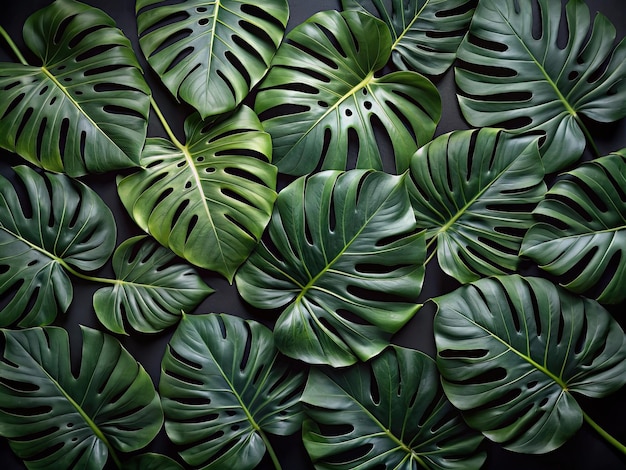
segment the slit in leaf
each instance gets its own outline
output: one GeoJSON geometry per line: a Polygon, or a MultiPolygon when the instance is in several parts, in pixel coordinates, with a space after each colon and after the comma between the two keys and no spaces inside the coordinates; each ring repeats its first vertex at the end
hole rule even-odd
{"type": "Polygon", "coordinates": [[[115,44],[102,44],[94,47],[85,52],[78,55],[75,60],[78,62],[103,54],[118,46],[115,44]]]}
{"type": "Polygon", "coordinates": [[[272,40],[271,36],[262,28],[249,21],[240,20],[238,24],[244,30],[254,38],[254,42],[248,42],[236,35],[232,37],[233,41],[241,48],[243,49],[251,55],[254,56],[257,61],[267,64],[267,62],[253,45],[262,43],[271,50],[277,47],[278,44],[272,40]]]}
{"type": "MultiPolygon", "coordinates": [[[[245,81],[248,88],[252,87],[251,86],[251,79],[249,74],[247,70],[241,61],[230,51],[226,51],[225,56],[228,61],[238,72],[245,81]]],[[[237,96],[233,89],[233,96],[237,96]]]]}
{"type": "MultiPolygon", "coordinates": [[[[69,48],[72,49],[80,43],[89,35],[100,30],[107,28],[106,25],[101,24],[99,25],[95,25],[88,28],[80,30],[80,32],[71,38],[68,44],[69,48]]],[[[78,57],[77,60],[81,60],[78,57]]]]}
{"type": "Polygon", "coordinates": [[[57,43],[58,45],[61,40],[66,30],[70,23],[70,22],[78,15],[74,14],[63,19],[59,24],[57,29],[53,37],[53,42],[56,46],[57,43]]]}

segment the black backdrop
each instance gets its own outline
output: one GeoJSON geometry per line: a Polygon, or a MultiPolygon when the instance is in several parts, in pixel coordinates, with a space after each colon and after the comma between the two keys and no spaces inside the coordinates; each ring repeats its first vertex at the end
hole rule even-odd
{"type": "MultiPolygon", "coordinates": [[[[496,445],[486,444],[488,457],[485,469],[523,469],[544,470],[567,469],[626,470],[626,458],[619,454],[590,428],[584,424],[582,428],[567,444],[552,453],[540,456],[522,455],[505,451],[496,445]]],[[[177,105],[144,61],[138,46],[133,0],[85,0],[90,4],[106,11],[131,40],[144,69],[156,99],[178,137],[182,138],[182,122],[191,110],[185,106],[177,105]]],[[[267,313],[254,310],[242,301],[235,288],[218,275],[204,271],[203,278],[216,291],[201,304],[195,313],[223,312],[255,319],[271,327],[272,319],[267,313]]],[[[80,340],[79,324],[102,328],[94,314],[91,302],[93,292],[100,286],[74,279],[74,299],[68,312],[57,319],[56,324],[69,330],[73,348],[77,347],[80,340]]],[[[621,442],[626,442],[626,388],[610,397],[600,400],[581,400],[582,407],[598,423],[621,442]]],[[[146,336],[135,333],[128,337],[119,337],[122,343],[143,365],[158,385],[160,361],[172,329],[162,334],[146,336]]],[[[113,211],[118,227],[118,243],[139,232],[117,198],[114,174],[83,177],[82,180],[98,192],[113,211]]],[[[434,355],[434,342],[432,336],[432,322],[434,311],[432,304],[427,303],[417,315],[394,339],[395,343],[434,355]]],[[[34,11],[49,4],[51,0],[0,0],[0,23],[24,52],[21,29],[25,19],[34,11]]],[[[469,128],[461,116],[457,104],[453,73],[451,69],[445,75],[433,79],[440,92],[443,102],[443,116],[437,130],[437,136],[453,130],[469,128]]],[[[298,435],[287,438],[270,438],[285,470],[303,470],[312,469],[298,435]]],[[[626,119],[614,124],[588,124],[602,155],[626,146],[626,119]]],[[[340,0],[289,0],[291,14],[288,29],[300,23],[317,11],[340,8],[340,0]]],[[[592,12],[599,11],[606,15],[618,29],[618,38],[626,36],[626,9],[623,0],[586,0],[592,12]]],[[[457,286],[455,281],[441,273],[435,263],[430,263],[420,301],[424,302],[434,296],[450,291],[457,286]]],[[[23,469],[23,464],[12,453],[5,439],[0,439],[0,467],[4,470],[23,469]]],[[[177,451],[162,432],[147,450],[175,456],[177,451]]],[[[20,158],[3,151],[0,155],[0,173],[9,174],[9,167],[22,163],[20,158]]],[[[166,136],[154,114],[149,121],[149,136],[166,136]]],[[[0,43],[0,61],[15,61],[8,47],[0,43]]],[[[623,327],[626,323],[623,304],[611,309],[623,327]]],[[[257,469],[268,470],[275,468],[267,456],[257,469]]],[[[100,274],[112,277],[110,266],[104,268],[100,274]]]]}

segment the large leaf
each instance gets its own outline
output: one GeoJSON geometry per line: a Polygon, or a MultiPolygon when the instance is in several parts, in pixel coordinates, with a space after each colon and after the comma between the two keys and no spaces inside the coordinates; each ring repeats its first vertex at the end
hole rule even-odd
{"type": "Polygon", "coordinates": [[[611,122],[626,116],[626,39],[614,49],[615,29],[606,17],[598,13],[591,28],[589,9],[582,0],[570,0],[566,7],[567,26],[561,24],[561,1],[539,0],[537,10],[532,0],[481,0],[474,16],[469,34],[458,49],[458,56],[464,63],[456,70],[456,82],[465,95],[459,97],[462,113],[473,126],[486,126],[509,123],[520,132],[535,131],[545,134],[545,142],[542,147],[546,172],[551,173],[563,168],[578,160],[585,147],[585,133],[580,114],[600,122],[611,122]],[[535,31],[532,25],[541,25],[540,31],[535,31]],[[560,43],[561,32],[565,37],[565,44],[560,43]]]}
{"type": "Polygon", "coordinates": [[[202,0],[185,0],[174,3],[166,0],[136,0],[138,30],[141,48],[150,64],[173,95],[194,106],[204,118],[233,110],[248,94],[250,90],[265,74],[283,36],[289,13],[287,0],[265,0],[261,1],[231,0],[210,1],[202,0]]]}
{"type": "Polygon", "coordinates": [[[5,177],[0,177],[0,297],[0,325],[37,326],[51,323],[59,311],[66,311],[72,299],[72,285],[66,273],[67,269],[95,270],[101,267],[111,255],[115,246],[116,230],[114,218],[109,209],[96,193],[81,183],[60,174],[47,174],[43,176],[24,165],[14,169],[17,176],[13,181],[15,187],[5,177]]]}
{"type": "Polygon", "coordinates": [[[352,9],[363,10],[380,16],[390,29],[392,36],[392,60],[396,67],[403,70],[411,70],[430,75],[440,75],[450,67],[456,57],[456,51],[470,23],[472,17],[475,0],[393,0],[390,4],[381,0],[342,0],[343,9],[352,9]]]}
{"type": "Polygon", "coordinates": [[[544,174],[536,139],[526,136],[513,136],[495,129],[485,128],[478,131],[459,131],[441,136],[422,148],[412,157],[410,173],[413,183],[409,187],[418,227],[427,229],[427,236],[436,246],[439,263],[443,270],[461,282],[467,282],[478,279],[481,275],[502,274],[516,270],[519,264],[518,252],[524,235],[533,222],[532,210],[545,194],[544,174]]]}
{"type": "Polygon", "coordinates": [[[575,296],[543,279],[515,276],[479,280],[435,300],[439,307],[435,320],[435,338],[438,352],[437,363],[442,374],[444,390],[453,404],[462,410],[469,424],[509,450],[527,453],[543,453],[558,447],[577,431],[583,421],[583,413],[574,396],[603,397],[626,384],[626,344],[624,332],[606,310],[594,301],[575,296]]]}
{"type": "Polygon", "coordinates": [[[358,468],[386,468],[400,470],[411,470],[419,468],[447,470],[464,470],[479,469],[485,460],[485,454],[476,450],[483,439],[480,434],[470,429],[443,394],[435,362],[423,353],[393,346],[367,364],[358,364],[347,370],[323,372],[312,369],[302,400],[309,419],[305,420],[303,434],[304,445],[317,468],[351,470],[358,468]]]}
{"type": "Polygon", "coordinates": [[[621,154],[613,154],[585,164],[570,172],[553,186],[533,213],[541,221],[531,228],[524,239],[521,254],[530,257],[549,273],[559,276],[566,288],[578,293],[587,293],[606,303],[617,303],[626,298],[624,287],[626,280],[626,261],[623,256],[626,251],[626,150],[622,150],[621,154]]]}
{"type": "Polygon", "coordinates": [[[414,302],[420,291],[424,272],[423,265],[425,250],[423,237],[415,233],[416,228],[403,177],[371,171],[352,170],[347,172],[328,171],[297,179],[279,194],[269,228],[269,240],[258,247],[236,276],[237,288],[245,300],[257,307],[265,309],[284,309],[273,328],[277,345],[283,353],[310,363],[320,363],[342,366],[373,357],[386,347],[392,334],[397,331],[415,314],[419,307],[414,302]]]}
{"type": "Polygon", "coordinates": [[[7,437],[14,452],[24,460],[29,469],[103,469],[110,453],[134,451],[148,444],[162,427],[163,416],[158,397],[149,375],[115,338],[82,326],[83,344],[79,371],[73,371],[67,332],[61,328],[50,327],[15,331],[3,331],[5,341],[0,362],[0,435],[7,437]]]}
{"type": "Polygon", "coordinates": [[[290,435],[300,428],[303,415],[299,399],[303,389],[306,375],[278,353],[270,330],[259,323],[227,315],[210,315],[184,316],[169,344],[163,360],[160,388],[166,419],[165,428],[171,440],[182,447],[181,456],[192,468],[251,470],[260,462],[269,444],[265,434],[290,435]]]}
{"type": "Polygon", "coordinates": [[[155,333],[177,323],[183,312],[190,312],[209,294],[213,292],[192,268],[176,262],[174,253],[147,237],[139,236],[127,240],[119,246],[114,255],[112,262],[116,277],[114,285],[110,287],[103,287],[94,294],[93,303],[96,314],[105,327],[116,333],[125,333],[124,322],[127,321],[130,326],[137,331],[145,333],[155,333]]]}
{"type": "Polygon", "coordinates": [[[391,53],[391,36],[384,22],[364,13],[352,11],[340,13],[333,10],[318,13],[291,31],[275,57],[270,72],[260,86],[255,105],[265,128],[272,136],[274,148],[274,161],[281,172],[294,175],[304,175],[319,168],[342,170],[348,169],[348,158],[356,158],[356,168],[383,170],[380,145],[387,143],[396,158],[396,170],[402,173],[408,166],[408,159],[413,152],[432,138],[441,113],[440,97],[434,85],[424,77],[414,72],[397,72],[377,78],[373,74],[385,65],[391,53]]]}
{"type": "Polygon", "coordinates": [[[118,192],[128,212],[142,229],[150,233],[155,239],[195,265],[219,272],[231,280],[237,268],[248,256],[259,240],[270,217],[275,198],[276,168],[269,164],[272,150],[269,136],[264,133],[257,117],[250,108],[242,107],[234,116],[203,121],[195,113],[185,121],[186,145],[161,139],[149,139],[141,161],[143,169],[119,181],[118,192]]]}
{"type": "Polygon", "coordinates": [[[100,172],[137,165],[145,139],[149,106],[149,90],[128,40],[115,26],[114,21],[102,11],[72,0],[58,0],[35,13],[26,21],[24,28],[24,41],[42,62],[42,66],[0,63],[0,145],[19,154],[33,163],[46,169],[78,176],[91,172],[100,172]]]}

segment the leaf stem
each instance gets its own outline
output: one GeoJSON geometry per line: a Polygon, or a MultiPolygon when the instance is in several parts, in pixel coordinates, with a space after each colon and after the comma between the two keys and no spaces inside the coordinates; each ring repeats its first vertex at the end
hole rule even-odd
{"type": "Polygon", "coordinates": [[[615,447],[619,451],[626,456],[626,446],[621,443],[607,432],[601,427],[588,415],[583,411],[583,416],[585,421],[599,434],[609,443],[615,447]]]}
{"type": "Polygon", "coordinates": [[[276,470],[283,470],[277,456],[267,437],[263,431],[259,428],[255,429],[261,437],[264,443],[276,470]]]}
{"type": "Polygon", "coordinates": [[[78,271],[73,268],[66,262],[60,258],[56,258],[56,261],[68,272],[78,278],[92,282],[106,284],[117,284],[120,280],[115,279],[96,277],[90,276],[82,273],[78,271]]]}
{"type": "Polygon", "coordinates": [[[575,114],[574,117],[584,134],[587,142],[591,148],[592,152],[593,152],[594,158],[599,158],[601,155],[599,150],[594,141],[592,136],[590,132],[578,115],[579,114],[575,114]]]}
{"type": "Polygon", "coordinates": [[[150,96],[150,103],[169,138],[175,145],[181,149],[186,147],[177,139],[168,123],[159,107],[153,97],[154,96],[150,96]]]}
{"type": "Polygon", "coordinates": [[[20,51],[16,44],[8,34],[4,28],[0,26],[0,34],[5,40],[22,65],[29,65],[25,58],[20,51]]]}

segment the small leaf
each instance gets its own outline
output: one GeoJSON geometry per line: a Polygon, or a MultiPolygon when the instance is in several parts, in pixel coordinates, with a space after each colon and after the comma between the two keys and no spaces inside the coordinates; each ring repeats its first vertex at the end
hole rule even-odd
{"type": "Polygon", "coordinates": [[[201,0],[184,0],[174,3],[161,0],[137,0],[136,5],[139,43],[149,63],[175,97],[180,98],[195,107],[203,118],[220,114],[234,110],[264,75],[283,37],[289,14],[288,2],[284,0],[263,0],[263,2],[243,0],[223,0],[212,2],[201,0]]]}
{"type": "Polygon", "coordinates": [[[0,176],[0,293],[3,298],[0,313],[0,326],[7,326],[16,324],[21,327],[38,326],[51,323],[59,311],[65,312],[72,301],[72,285],[63,267],[71,266],[84,270],[94,270],[102,267],[111,255],[115,246],[116,230],[114,218],[110,210],[95,192],[83,184],[60,174],[40,174],[26,166],[15,167],[16,178],[13,186],[10,181],[0,176]]]}
{"type": "Polygon", "coordinates": [[[626,383],[626,338],[622,329],[606,310],[594,301],[575,296],[543,279],[514,276],[480,280],[435,299],[439,309],[434,324],[438,366],[441,372],[444,390],[451,402],[462,411],[468,424],[511,451],[527,453],[546,453],[562,445],[580,428],[584,414],[575,398],[575,393],[590,397],[602,397],[617,390],[626,383]]]}
{"type": "Polygon", "coordinates": [[[143,169],[118,181],[118,193],[129,214],[141,228],[152,235],[157,241],[194,265],[219,272],[231,282],[236,270],[249,255],[258,242],[269,220],[276,195],[276,168],[269,163],[272,151],[270,138],[263,130],[257,117],[250,108],[243,107],[233,116],[203,121],[195,113],[185,121],[186,146],[163,139],[149,139],[142,158],[143,169]]]}
{"type": "Polygon", "coordinates": [[[254,106],[266,130],[272,135],[274,150],[274,161],[281,172],[293,175],[304,175],[318,169],[346,170],[349,153],[356,153],[356,168],[383,170],[381,151],[393,151],[397,172],[403,172],[408,166],[408,158],[418,147],[431,140],[441,113],[440,96],[433,84],[426,78],[414,72],[396,72],[377,78],[373,74],[385,65],[391,53],[391,35],[383,22],[369,15],[354,11],[338,12],[333,10],[318,13],[291,31],[272,62],[272,68],[260,86],[254,106]],[[380,147],[389,143],[390,149],[380,147]]]}
{"type": "Polygon", "coordinates": [[[531,228],[524,239],[521,254],[529,257],[548,273],[559,276],[564,276],[563,285],[574,292],[596,297],[602,303],[618,303],[626,298],[624,287],[626,272],[624,255],[626,251],[626,150],[622,150],[621,154],[613,154],[582,165],[557,181],[533,213],[541,221],[531,228]]]}
{"type": "Polygon", "coordinates": [[[178,322],[183,312],[190,312],[213,291],[208,287],[194,270],[182,264],[175,264],[175,255],[169,250],[159,245],[150,238],[139,236],[127,240],[120,245],[114,254],[112,262],[116,277],[114,286],[101,288],[94,294],[93,303],[98,318],[111,332],[125,334],[124,321],[137,331],[145,333],[159,332],[178,322]]]}
{"type": "Polygon", "coordinates": [[[429,75],[439,75],[444,73],[452,64],[456,57],[456,51],[470,23],[474,9],[475,0],[393,0],[389,6],[381,0],[342,0],[343,9],[359,10],[378,15],[387,25],[392,35],[392,60],[397,68],[403,70],[412,70],[429,75]]]}
{"type": "Polygon", "coordinates": [[[518,253],[524,235],[533,223],[532,210],[545,194],[544,174],[536,139],[530,136],[513,136],[495,129],[486,128],[475,131],[459,131],[441,136],[420,149],[412,158],[410,172],[412,183],[409,190],[418,226],[427,230],[427,237],[436,242],[439,264],[444,271],[463,283],[475,280],[484,275],[504,274],[516,270],[519,265],[518,253]]]}
{"type": "Polygon", "coordinates": [[[316,468],[332,468],[338,470],[351,470],[357,468],[388,468],[407,470],[421,468],[429,469],[464,470],[479,469],[485,460],[485,454],[477,449],[483,437],[469,428],[444,395],[434,361],[423,353],[393,346],[367,364],[358,364],[346,370],[324,372],[312,370],[302,399],[308,418],[304,424],[303,438],[305,446],[316,468]]]}
{"type": "Polygon", "coordinates": [[[183,446],[181,457],[194,468],[251,470],[260,462],[266,450],[265,432],[280,435],[290,435],[300,429],[302,414],[299,398],[304,387],[305,374],[281,357],[275,347],[271,331],[259,323],[227,315],[207,315],[184,316],[170,342],[163,360],[160,388],[166,419],[165,428],[169,437],[175,444],[183,446]]]}
{"type": "Polygon", "coordinates": [[[579,159],[585,148],[584,126],[579,115],[601,122],[612,122],[626,116],[626,40],[622,40],[618,46],[612,47],[616,34],[615,28],[606,17],[598,13],[592,27],[589,9],[582,0],[570,0],[565,7],[565,15],[568,27],[564,37],[565,45],[561,44],[562,3],[554,0],[539,0],[537,10],[532,0],[481,0],[475,12],[469,32],[458,50],[458,56],[462,63],[456,70],[456,81],[463,94],[459,99],[463,114],[472,126],[506,125],[521,133],[532,132],[546,135],[542,150],[544,165],[547,173],[553,173],[570,165],[579,159]],[[534,32],[533,25],[540,25],[541,31],[534,32]]]}
{"type": "Polygon", "coordinates": [[[342,366],[373,357],[387,346],[391,336],[409,321],[419,308],[414,302],[420,291],[424,273],[423,265],[425,250],[423,237],[417,233],[403,177],[371,171],[352,170],[347,172],[328,171],[297,179],[279,194],[269,228],[270,243],[262,243],[238,272],[236,280],[238,290],[244,299],[256,307],[266,309],[283,309],[274,329],[277,346],[284,354],[310,363],[342,366]]]}
{"type": "Polygon", "coordinates": [[[74,376],[67,332],[57,326],[16,331],[3,330],[4,341],[0,365],[0,435],[8,438],[11,448],[31,470],[84,468],[102,470],[111,451],[131,452],[144,447],[155,437],[163,422],[163,416],[158,397],[149,375],[114,338],[87,327],[81,327],[83,341],[79,372],[74,376]]]}
{"type": "Polygon", "coordinates": [[[58,0],[35,13],[25,22],[23,39],[43,64],[39,66],[0,63],[0,146],[15,152],[31,162],[46,169],[74,176],[136,166],[145,140],[149,107],[149,91],[129,41],[105,12],[72,0],[58,0]]]}

